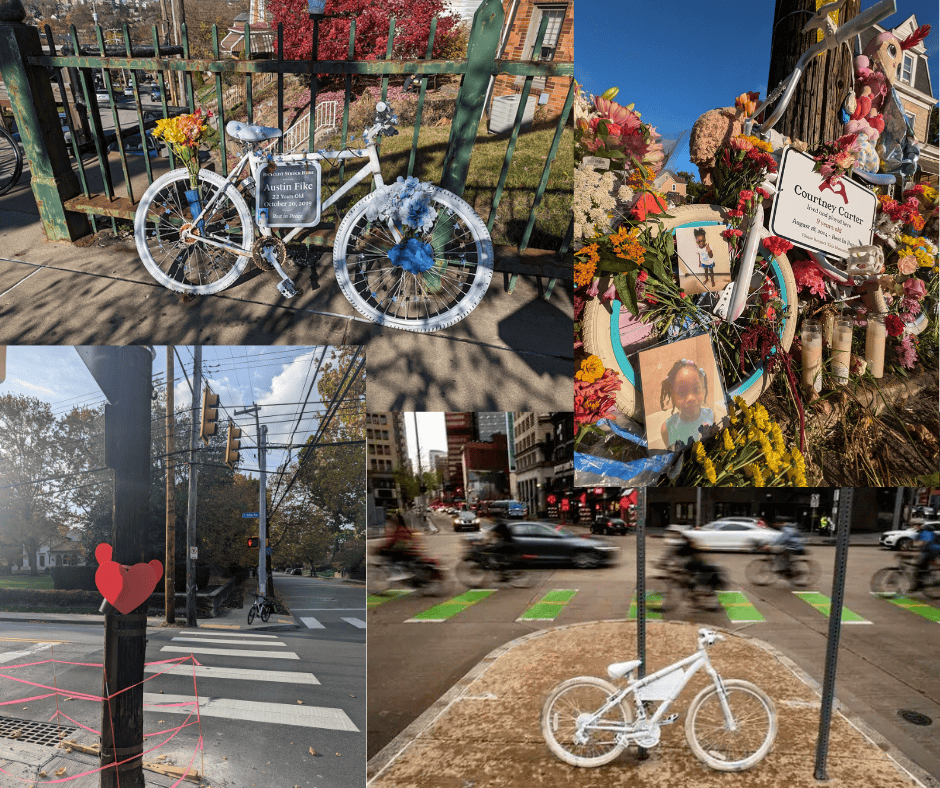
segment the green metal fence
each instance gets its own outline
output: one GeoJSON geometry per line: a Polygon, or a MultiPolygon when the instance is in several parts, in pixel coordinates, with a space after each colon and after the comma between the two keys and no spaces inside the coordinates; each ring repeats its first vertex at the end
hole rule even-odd
{"type": "MultiPolygon", "coordinates": [[[[278,127],[284,124],[284,74],[297,74],[309,78],[312,113],[315,108],[320,75],[343,75],[346,90],[340,141],[344,147],[350,139],[349,119],[354,75],[380,77],[382,98],[386,99],[390,76],[415,75],[420,85],[414,133],[407,172],[414,172],[429,76],[458,74],[461,78],[454,106],[440,186],[459,195],[463,195],[490,79],[501,73],[524,77],[522,96],[486,221],[492,230],[518,139],[532,80],[539,77],[573,77],[573,63],[496,60],[496,54],[504,19],[501,0],[484,0],[473,19],[466,60],[431,60],[437,20],[432,22],[425,60],[392,60],[396,20],[391,20],[385,61],[320,61],[316,56],[319,20],[314,19],[313,56],[310,60],[253,59],[248,24],[245,28],[245,59],[221,59],[217,27],[212,27],[213,60],[190,58],[190,44],[184,24],[182,48],[162,48],[154,27],[152,44],[134,44],[125,25],[123,46],[106,45],[99,26],[95,42],[82,42],[72,26],[69,47],[57,50],[47,26],[44,45],[36,29],[17,22],[0,22],[0,75],[6,85],[32,175],[32,187],[49,240],[74,240],[98,228],[99,223],[134,218],[136,201],[126,149],[127,137],[139,134],[148,184],[155,178],[146,148],[147,131],[156,125],[157,114],[165,118],[196,109],[193,73],[208,73],[215,86],[223,175],[228,169],[224,127],[231,109],[224,105],[223,74],[244,75],[245,109],[249,123],[256,116],[252,78],[262,74],[276,74],[278,127]],[[129,69],[137,122],[122,128],[111,72],[129,69]],[[67,147],[48,75],[54,73],[62,104],[69,99],[62,75],[66,71],[78,100],[70,115],[79,118],[67,147]],[[145,111],[134,72],[157,74],[161,97],[160,112],[145,111]],[[93,76],[101,71],[115,126],[110,135],[104,132],[93,76]],[[173,107],[167,104],[167,82],[183,74],[185,106],[173,107]],[[117,194],[107,148],[111,142],[118,149],[124,195],[117,194]],[[91,190],[88,167],[96,168],[102,181],[100,194],[91,190]],[[94,152],[96,163],[86,165],[81,157],[94,152]]],[[[552,273],[525,264],[532,232],[573,103],[572,81],[537,183],[533,183],[531,209],[516,250],[521,272],[573,278],[563,263],[552,273]]],[[[330,245],[334,228],[328,222],[307,235],[306,243],[330,245]]],[[[567,256],[571,226],[553,255],[555,264],[567,256]]],[[[350,27],[349,52],[353,57],[356,31],[354,19],[350,27]]],[[[543,19],[534,50],[539,52],[548,16],[543,19]]],[[[314,148],[315,123],[310,122],[309,147],[314,148]]],[[[282,53],[283,30],[277,29],[278,53],[282,53]]]]}

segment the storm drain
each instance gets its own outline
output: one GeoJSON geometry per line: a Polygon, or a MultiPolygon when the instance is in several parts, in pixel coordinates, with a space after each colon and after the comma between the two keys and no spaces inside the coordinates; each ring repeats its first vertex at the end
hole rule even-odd
{"type": "Polygon", "coordinates": [[[53,747],[57,746],[60,740],[60,732],[64,734],[63,738],[69,738],[78,732],[77,728],[60,726],[54,723],[32,721],[0,716],[0,738],[12,739],[21,742],[53,747]]]}
{"type": "Polygon", "coordinates": [[[912,724],[920,726],[927,726],[932,724],[932,719],[926,715],[912,710],[900,709],[897,714],[906,721],[912,724]]]}

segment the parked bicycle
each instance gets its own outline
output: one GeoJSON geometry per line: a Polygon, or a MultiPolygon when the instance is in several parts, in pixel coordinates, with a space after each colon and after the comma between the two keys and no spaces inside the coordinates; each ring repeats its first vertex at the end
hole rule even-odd
{"type": "Polygon", "coordinates": [[[693,698],[685,717],[686,738],[695,756],[711,768],[721,771],[741,771],[752,767],[768,754],[776,738],[777,722],[775,706],[763,690],[747,681],[722,678],[711,664],[706,649],[724,637],[709,629],[700,628],[697,652],[641,679],[633,680],[633,673],[642,663],[638,660],[610,664],[607,671],[610,678],[630,682],[623,689],[599,677],[583,676],[564,681],[553,689],[544,703],[540,722],[543,736],[553,754],[568,764],[580,767],[597,767],[613,761],[629,744],[650,749],[660,743],[661,727],[676,722],[678,713],[665,717],[669,708],[699,669],[703,668],[713,683],[693,698]],[[653,701],[663,701],[654,710],[653,701]],[[632,706],[626,699],[632,696],[632,706]]]}
{"type": "Polygon", "coordinates": [[[875,594],[888,596],[905,595],[920,591],[927,597],[931,599],[940,599],[940,563],[935,559],[918,588],[918,578],[917,557],[910,555],[899,555],[895,566],[885,567],[876,571],[870,581],[870,591],[875,594]]]}
{"type": "Polygon", "coordinates": [[[397,134],[397,118],[383,101],[377,104],[374,126],[364,132],[365,147],[274,155],[263,146],[282,136],[280,129],[229,121],[224,130],[246,150],[227,178],[208,170],[199,170],[197,188],[191,189],[188,169],[176,169],[155,180],[142,197],[135,215],[135,239],[141,259],[152,276],[171,291],[204,295],[218,292],[235,283],[252,260],[260,269],[277,271],[279,291],[287,299],[300,292],[283,267],[287,262],[286,244],[321,221],[321,215],[359,184],[371,178],[376,190],[356,202],[339,224],[333,247],[333,268],[342,292],[357,311],[378,324],[416,332],[438,331],[461,320],[479,304],[493,276],[494,248],[485,225],[469,204],[449,191],[413,180],[385,187],[376,146],[381,136],[397,134]],[[321,194],[320,163],[366,158],[368,162],[327,198],[321,194]],[[383,210],[391,194],[407,212],[412,206],[425,208],[422,225],[413,231],[383,210]],[[250,175],[238,181],[247,167],[250,175]]]}
{"type": "Polygon", "coordinates": [[[471,588],[476,588],[506,584],[519,588],[529,587],[532,583],[532,574],[526,569],[513,565],[509,557],[494,550],[493,546],[471,540],[463,557],[456,566],[456,575],[463,584],[471,588]]]}
{"type": "Polygon", "coordinates": [[[256,594],[253,604],[248,614],[248,624],[251,625],[255,617],[259,616],[263,622],[267,622],[274,611],[273,603],[265,596],[260,594],[256,594]]]}
{"type": "MultiPolygon", "coordinates": [[[[771,385],[773,360],[761,343],[743,341],[747,331],[766,321],[768,302],[780,300],[779,314],[774,316],[778,348],[786,352],[792,343],[797,323],[797,287],[787,253],[775,254],[763,248],[760,242],[772,234],[765,225],[765,211],[761,200],[755,198],[751,215],[745,218],[746,238],[733,280],[718,292],[705,291],[687,296],[696,309],[684,319],[671,321],[669,330],[660,332],[640,316],[633,315],[616,299],[608,305],[600,299],[588,299],[584,309],[582,336],[586,351],[600,358],[605,367],[616,370],[623,384],[616,396],[617,407],[629,418],[644,423],[644,406],[637,367],[638,352],[656,344],[674,342],[706,332],[711,337],[723,389],[729,402],[739,395],[750,405],[771,385]]],[[[883,0],[827,35],[803,54],[794,70],[744,122],[743,136],[755,135],[773,147],[773,157],[779,161],[783,153],[779,135],[772,137],[772,129],[788,105],[806,65],[818,55],[843,44],[895,11],[895,0],[883,0]],[[755,118],[773,108],[772,114],[760,125],[755,118]]],[[[837,302],[861,301],[870,313],[883,314],[889,311],[878,279],[885,265],[876,246],[856,247],[842,259],[802,247],[796,250],[815,262],[828,282],[837,302]]],[[[668,217],[646,223],[656,238],[661,233],[671,234],[672,265],[667,270],[679,268],[677,230],[732,225],[730,209],[716,205],[692,205],[670,208],[668,217]]],[[[905,174],[916,169],[916,151],[913,159],[905,159],[897,175],[854,171],[856,179],[867,184],[888,185],[896,182],[903,190],[905,174]]],[[[778,174],[768,174],[761,188],[771,196],[766,216],[772,216],[778,196],[778,174]]],[[[905,326],[908,333],[919,334],[927,325],[926,315],[905,326]]]]}
{"type": "Polygon", "coordinates": [[[0,195],[7,193],[16,185],[21,175],[23,163],[23,154],[19,144],[7,130],[0,126],[0,195]]]}
{"type": "Polygon", "coordinates": [[[767,586],[781,580],[785,580],[794,587],[803,588],[809,587],[817,582],[821,571],[818,563],[807,557],[791,556],[786,564],[767,546],[759,548],[766,554],[752,560],[747,566],[745,572],[749,583],[758,586],[767,586]]]}

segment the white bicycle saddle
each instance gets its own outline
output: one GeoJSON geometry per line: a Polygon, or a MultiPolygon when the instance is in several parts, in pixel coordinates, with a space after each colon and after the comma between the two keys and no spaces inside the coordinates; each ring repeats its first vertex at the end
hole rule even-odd
{"type": "Polygon", "coordinates": [[[256,142],[282,137],[282,131],[276,128],[245,124],[238,121],[231,121],[226,124],[226,131],[228,135],[236,139],[246,142],[256,142]]]}
{"type": "Polygon", "coordinates": [[[630,673],[641,664],[641,660],[626,661],[628,662],[614,663],[609,665],[607,669],[609,677],[613,679],[619,679],[630,673]]]}

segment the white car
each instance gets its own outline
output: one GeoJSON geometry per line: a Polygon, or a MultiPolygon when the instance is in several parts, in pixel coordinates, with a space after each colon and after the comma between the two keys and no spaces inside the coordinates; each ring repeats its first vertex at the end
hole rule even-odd
{"type": "Polygon", "coordinates": [[[480,518],[473,512],[468,510],[466,511],[458,511],[456,515],[453,519],[453,527],[455,532],[465,529],[480,531],[480,518]]]}
{"type": "MultiPolygon", "coordinates": [[[[916,549],[913,544],[917,540],[918,534],[918,528],[907,528],[907,529],[887,531],[883,533],[879,541],[880,546],[893,550],[908,551],[916,549]]],[[[940,529],[940,521],[929,520],[929,524],[936,530],[940,529]]]]}
{"type": "Polygon", "coordinates": [[[708,523],[697,529],[681,525],[675,525],[668,527],[681,532],[692,540],[693,544],[700,549],[708,551],[716,550],[749,551],[771,544],[779,538],[780,531],[748,521],[757,518],[728,518],[708,523]]]}

